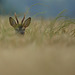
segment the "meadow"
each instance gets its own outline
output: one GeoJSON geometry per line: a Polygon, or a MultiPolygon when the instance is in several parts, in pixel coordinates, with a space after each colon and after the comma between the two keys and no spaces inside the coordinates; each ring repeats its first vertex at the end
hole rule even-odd
{"type": "MultiPolygon", "coordinates": [[[[9,16],[0,16],[0,75],[75,75],[75,20],[67,17],[63,18],[63,16],[61,16],[62,12],[58,14],[56,18],[52,19],[46,19],[42,18],[38,19],[32,19],[30,26],[25,30],[25,34],[24,36],[16,34],[14,29],[9,23],[9,16]]],[[[21,20],[21,18],[18,19],[21,20]]]]}

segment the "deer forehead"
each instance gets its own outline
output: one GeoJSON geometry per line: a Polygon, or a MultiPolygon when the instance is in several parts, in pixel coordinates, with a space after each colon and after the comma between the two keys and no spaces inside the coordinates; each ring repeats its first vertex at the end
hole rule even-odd
{"type": "Polygon", "coordinates": [[[22,27],[24,25],[20,24],[16,24],[16,27],[22,27]]]}

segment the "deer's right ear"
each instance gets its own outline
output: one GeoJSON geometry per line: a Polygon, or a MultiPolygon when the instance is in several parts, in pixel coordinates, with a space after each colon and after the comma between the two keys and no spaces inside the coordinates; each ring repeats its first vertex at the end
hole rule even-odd
{"type": "Polygon", "coordinates": [[[26,19],[23,25],[25,28],[29,26],[31,22],[31,17],[27,18],[29,19],[26,19]]]}
{"type": "Polygon", "coordinates": [[[11,17],[9,17],[9,21],[11,26],[15,27],[16,25],[16,24],[15,20],[11,17]]]}

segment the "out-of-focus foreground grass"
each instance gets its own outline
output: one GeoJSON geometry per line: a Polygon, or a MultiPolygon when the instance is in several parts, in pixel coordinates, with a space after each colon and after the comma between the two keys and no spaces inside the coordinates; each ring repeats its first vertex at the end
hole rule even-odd
{"type": "Polygon", "coordinates": [[[4,17],[0,16],[0,75],[75,75],[75,36],[75,27],[74,20],[68,19],[59,19],[59,17],[56,18],[52,20],[53,19],[48,20],[42,19],[38,20],[40,19],[34,20],[36,19],[32,19],[32,21],[29,27],[26,29],[25,34],[24,36],[18,35],[15,32],[13,28],[13,27],[10,26],[9,22],[9,18],[8,16],[4,17]]]}

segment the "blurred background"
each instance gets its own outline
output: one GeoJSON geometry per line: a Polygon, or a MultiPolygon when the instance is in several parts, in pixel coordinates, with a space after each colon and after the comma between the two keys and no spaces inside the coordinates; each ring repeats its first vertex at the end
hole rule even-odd
{"type": "Polygon", "coordinates": [[[54,17],[60,12],[65,9],[67,9],[68,10],[67,15],[71,17],[75,17],[75,7],[74,9],[75,4],[75,0],[0,0],[0,14],[3,15],[7,15],[12,14],[13,16],[14,12],[15,12],[19,14],[29,12],[28,15],[31,16],[35,16],[36,15],[46,17],[54,17]]]}
{"type": "MultiPolygon", "coordinates": [[[[73,18],[75,17],[75,10],[74,6],[75,4],[75,0],[0,0],[0,75],[75,75],[75,19],[72,19],[73,18]],[[21,30],[21,28],[16,28],[21,25],[19,23],[17,26],[13,25],[10,25],[9,20],[9,16],[13,16],[15,12],[16,12],[19,17],[23,17],[25,12],[26,15],[27,13],[26,17],[32,16],[30,17],[32,18],[30,26],[25,30],[25,34],[24,36],[18,35],[20,34],[15,33],[15,28],[21,30]],[[64,17],[64,20],[63,18],[59,13],[65,9],[68,11],[62,14],[71,17],[71,19],[69,17],[69,19],[64,17]],[[52,19],[47,19],[50,18],[52,19]],[[38,17],[40,18],[37,18],[38,17]],[[43,19],[44,18],[46,19],[43,19]]],[[[13,20],[11,19],[12,24],[15,24],[13,20]]],[[[27,20],[23,23],[27,24],[27,20]]],[[[19,22],[21,22],[22,19],[20,18],[19,22]]],[[[23,26],[22,30],[24,28],[23,26]]]]}

